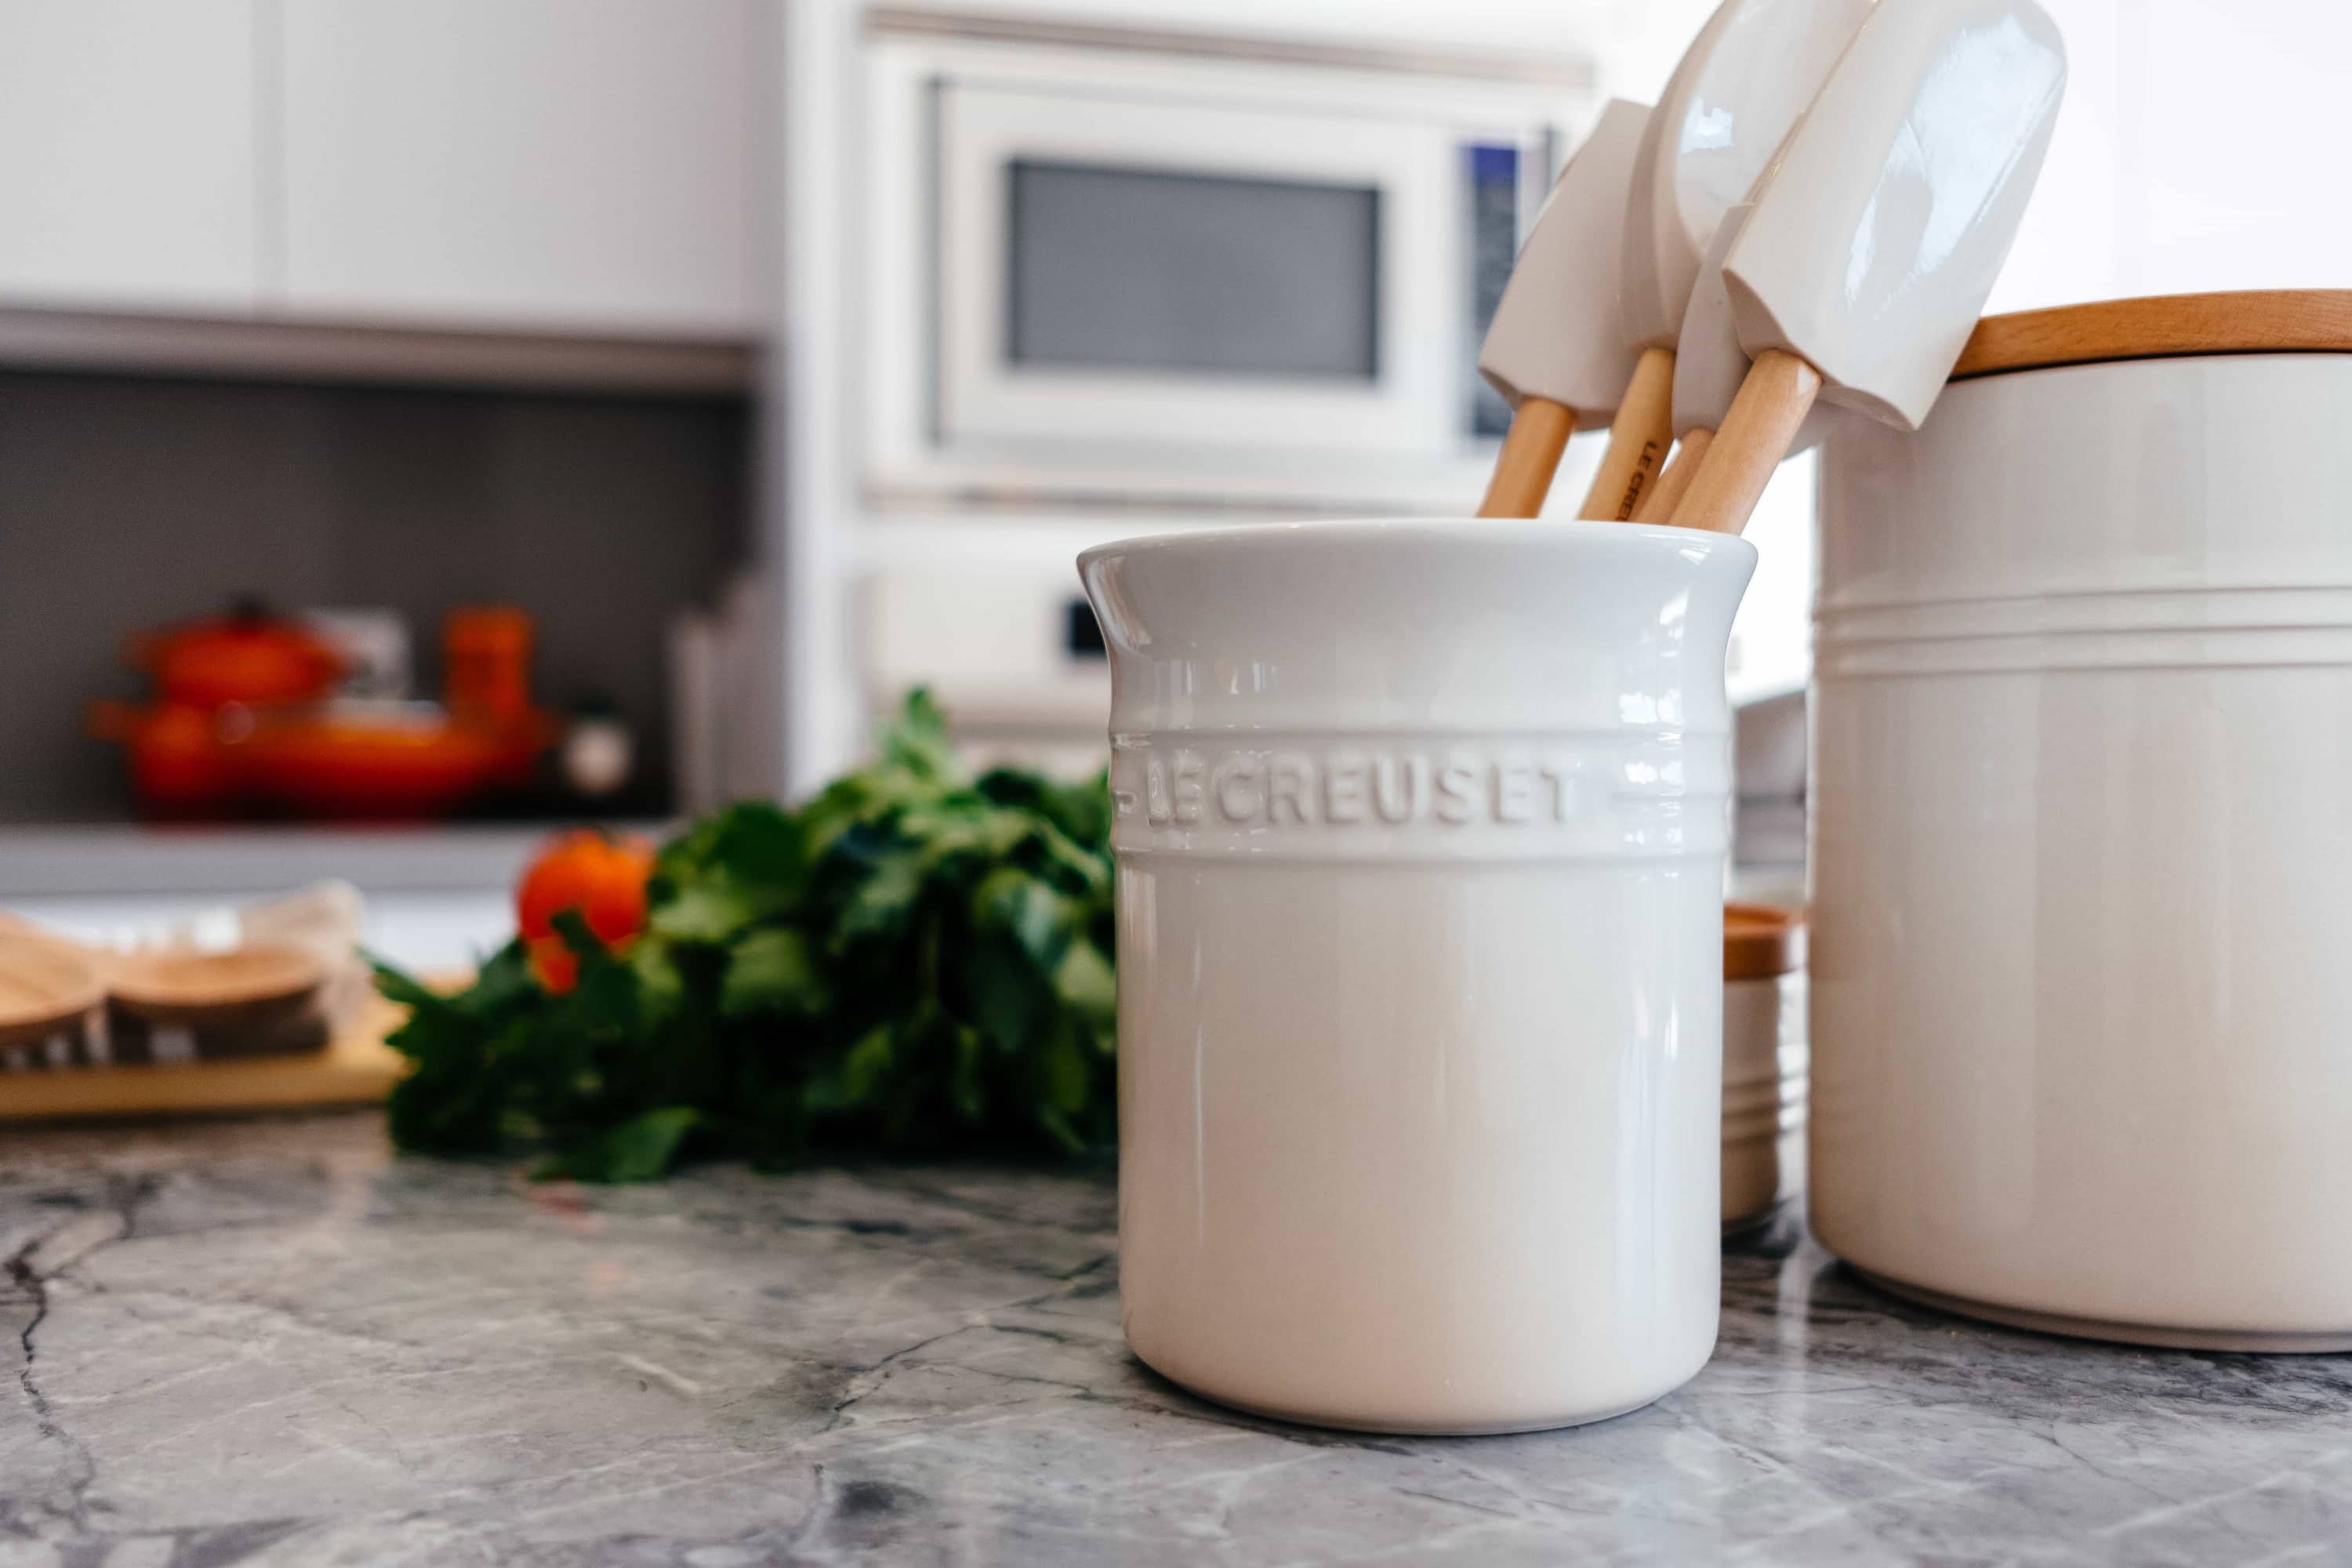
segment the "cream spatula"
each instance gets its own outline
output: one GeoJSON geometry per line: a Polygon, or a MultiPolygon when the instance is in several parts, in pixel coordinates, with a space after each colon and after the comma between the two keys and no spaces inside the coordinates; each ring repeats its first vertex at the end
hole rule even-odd
{"type": "Polygon", "coordinates": [[[1633,174],[1624,231],[1620,319],[1640,353],[1612,426],[1610,443],[1578,515],[1590,520],[1630,518],[1656,473],[1674,435],[1670,417],[1675,353],[1694,281],[1726,210],[1748,194],[1768,160],[1813,98],[1873,5],[1873,0],[1725,0],[1689,47],[1649,118],[1633,174]]]}
{"type": "Polygon", "coordinates": [[[1754,194],[1754,209],[1724,258],[1723,273],[1739,340],[1752,363],[1672,521],[1678,525],[1738,532],[1818,396],[1903,430],[1916,429],[1932,407],[2004,262],[2045,153],[2066,80],[2063,44],[2053,21],[2032,0],[1885,0],[1866,19],[1754,194]]]}
{"type": "Polygon", "coordinates": [[[1611,416],[1633,370],[1634,355],[1616,319],[1616,294],[1628,182],[1648,110],[1639,104],[1612,100],[1561,173],[1520,252],[1485,339],[1478,369],[1514,408],[1513,417],[1478,516],[1533,518],[1539,512],[1566,444],[1580,421],[1598,422],[1611,416]]]}
{"type": "MultiPolygon", "coordinates": [[[[1750,362],[1740,342],[1721,268],[1753,206],[1743,202],[1727,213],[1694,285],[1675,353],[1672,411],[1675,447],[1668,462],[1641,496],[1632,521],[1660,523],[1671,519],[1738,391],[1750,362]]],[[[1831,405],[1815,403],[1785,455],[1794,455],[1818,443],[1832,421],[1831,405]]]]}

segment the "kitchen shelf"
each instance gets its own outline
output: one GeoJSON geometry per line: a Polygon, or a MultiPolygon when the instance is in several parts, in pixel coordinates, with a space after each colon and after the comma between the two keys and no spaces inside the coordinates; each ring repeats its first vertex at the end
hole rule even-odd
{"type": "MultiPolygon", "coordinates": [[[[368,893],[509,889],[534,847],[562,824],[533,822],[375,827],[221,826],[150,826],[125,825],[0,826],[0,900],[67,896],[230,895],[281,891],[325,878],[342,878],[368,893]]],[[[658,837],[671,826],[665,821],[614,823],[615,828],[658,837]]]]}
{"type": "Polygon", "coordinates": [[[740,396],[756,389],[759,354],[752,342],[730,340],[506,332],[417,325],[390,326],[278,319],[155,315],[0,307],[0,368],[379,384],[418,384],[679,397],[740,396]]]}

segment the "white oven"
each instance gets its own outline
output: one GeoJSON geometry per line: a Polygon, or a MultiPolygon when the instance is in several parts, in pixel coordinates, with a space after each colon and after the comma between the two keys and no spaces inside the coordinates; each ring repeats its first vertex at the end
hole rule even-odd
{"type": "Polygon", "coordinates": [[[1477,344],[1525,228],[1593,99],[1581,81],[1486,79],[1346,60],[1258,59],[883,33],[867,48],[865,299],[864,481],[876,510],[932,510],[979,502],[1408,510],[1474,500],[1507,413],[1475,375],[1477,344]]]}

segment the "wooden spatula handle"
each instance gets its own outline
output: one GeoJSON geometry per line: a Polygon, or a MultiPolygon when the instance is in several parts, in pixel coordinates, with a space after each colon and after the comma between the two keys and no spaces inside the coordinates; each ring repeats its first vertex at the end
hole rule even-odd
{"type": "Polygon", "coordinates": [[[1822,387],[1821,374],[1796,355],[1769,349],[1754,359],[1724,420],[1671,521],[1677,526],[1735,533],[1743,530],[1758,500],[1796,436],[1822,387]]]}
{"type": "Polygon", "coordinates": [[[1578,513],[1580,520],[1625,520],[1631,518],[1645,488],[1655,475],[1672,440],[1672,396],[1675,356],[1672,350],[1650,347],[1639,358],[1611,427],[1610,440],[1594,479],[1578,513]]]}
{"type": "Polygon", "coordinates": [[[1646,488],[1631,518],[1631,521],[1664,523],[1669,522],[1696,472],[1715,433],[1702,427],[1685,432],[1654,482],[1646,488]]]}
{"type": "Polygon", "coordinates": [[[1564,449],[1577,425],[1576,412],[1562,405],[1539,398],[1525,397],[1518,403],[1477,516],[1494,518],[1534,518],[1539,514],[1564,449]]]}

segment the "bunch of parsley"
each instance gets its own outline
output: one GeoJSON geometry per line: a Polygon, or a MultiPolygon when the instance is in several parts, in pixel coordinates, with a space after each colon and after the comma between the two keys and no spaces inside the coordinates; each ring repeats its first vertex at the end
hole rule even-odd
{"type": "Polygon", "coordinates": [[[1114,1132],[1114,985],[1108,796],[1102,782],[1068,785],[1004,769],[971,780],[953,763],[939,710],[919,691],[882,738],[879,760],[793,811],[762,802],[735,805],[693,826],[659,851],[645,933],[621,956],[607,952],[574,914],[557,926],[582,963],[576,988],[556,995],[537,984],[520,942],[491,956],[465,992],[445,996],[379,964],[379,988],[413,1011],[389,1041],[415,1064],[390,1100],[391,1135],[404,1149],[457,1153],[541,1149],[543,1173],[602,1181],[650,1180],[689,1155],[735,1155],[781,1168],[820,1151],[933,1154],[1042,1147],[1077,1153],[1108,1144],[1114,1132]]]}

